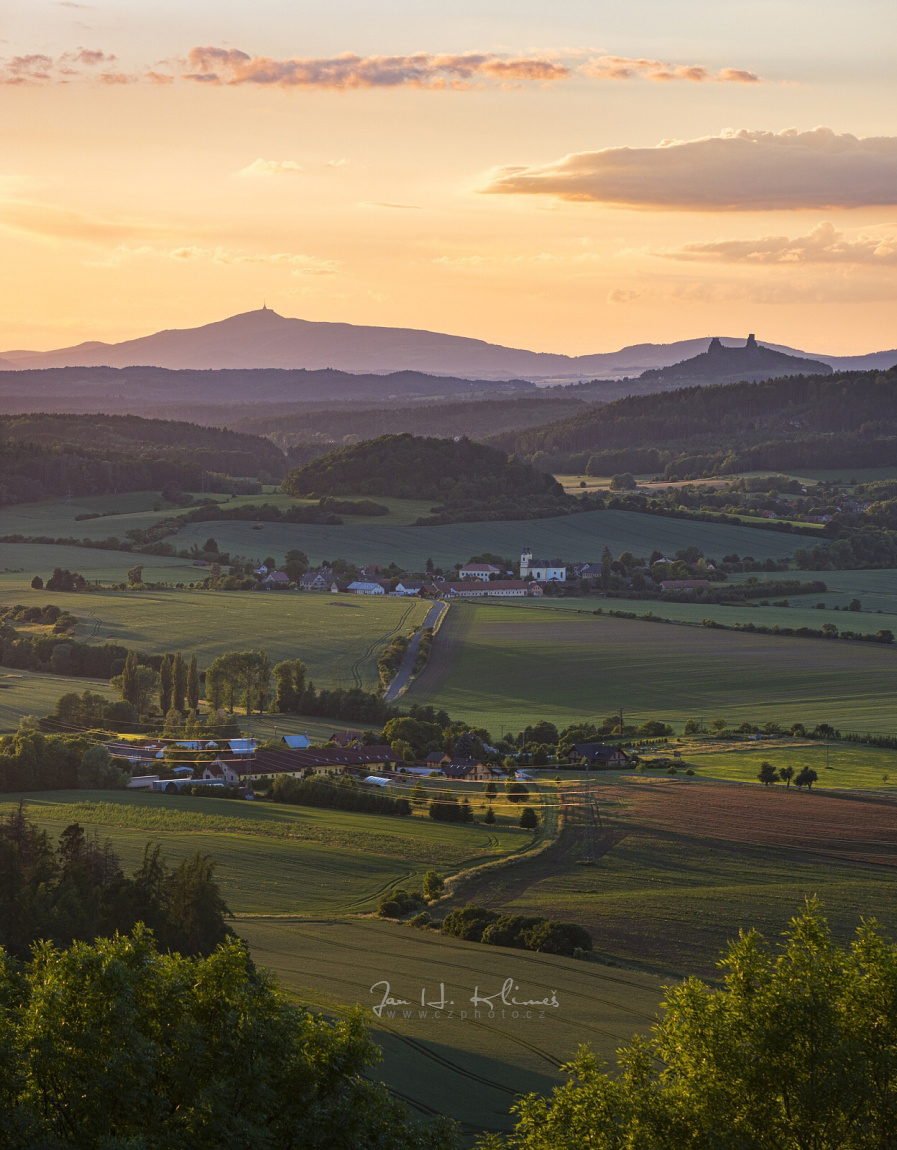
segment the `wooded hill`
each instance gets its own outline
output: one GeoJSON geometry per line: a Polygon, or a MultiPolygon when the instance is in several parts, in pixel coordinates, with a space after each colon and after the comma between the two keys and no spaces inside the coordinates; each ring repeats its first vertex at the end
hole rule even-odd
{"type": "Polygon", "coordinates": [[[568,499],[554,478],[520,461],[509,459],[503,451],[465,439],[419,438],[404,434],[388,435],[333,451],[290,472],[283,481],[284,490],[295,496],[362,494],[433,500],[452,507],[478,508],[490,512],[476,518],[503,517],[508,507],[531,510],[537,515],[544,514],[543,505],[550,504],[561,514],[568,499]]]}
{"type": "Polygon", "coordinates": [[[443,404],[419,404],[412,406],[368,408],[353,407],[280,414],[257,415],[228,423],[232,428],[259,435],[265,435],[285,450],[295,446],[320,447],[327,444],[341,445],[346,436],[368,439],[379,435],[407,433],[440,438],[463,436],[479,441],[495,433],[535,426],[585,410],[585,402],[576,398],[566,398],[565,389],[552,389],[549,395],[512,397],[490,400],[473,400],[443,404]]]}
{"type": "Polygon", "coordinates": [[[170,421],[150,420],[135,416],[30,414],[0,417],[0,503],[14,503],[64,495],[80,495],[153,489],[173,483],[187,490],[201,490],[204,475],[256,476],[266,471],[274,479],[279,479],[285,468],[285,457],[270,440],[243,433],[170,421]]]}
{"type": "Polygon", "coordinates": [[[368,405],[387,402],[450,399],[539,393],[535,384],[525,380],[497,381],[472,380],[407,371],[384,374],[360,374],[330,369],[315,370],[262,368],[183,370],[145,367],[69,367],[21,370],[0,370],[0,410],[15,412],[40,410],[82,413],[100,410],[113,413],[157,414],[157,409],[171,404],[199,409],[209,405],[245,404],[249,396],[256,403],[277,402],[359,402],[368,405]]]}
{"type": "Polygon", "coordinates": [[[603,406],[590,406],[580,415],[539,428],[497,435],[488,442],[529,459],[538,467],[590,471],[594,474],[661,471],[672,465],[677,476],[723,473],[751,469],[870,467],[892,464],[897,453],[897,366],[885,372],[861,372],[781,378],[759,382],[685,388],[651,396],[631,396],[603,406]]]}

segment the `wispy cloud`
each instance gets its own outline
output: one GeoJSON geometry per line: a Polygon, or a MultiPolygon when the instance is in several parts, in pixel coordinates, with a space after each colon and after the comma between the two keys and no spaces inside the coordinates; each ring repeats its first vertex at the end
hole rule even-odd
{"type": "Polygon", "coordinates": [[[285,268],[295,275],[329,276],[337,274],[341,266],[340,261],[324,259],[303,253],[282,252],[266,253],[232,249],[219,245],[211,247],[195,245],[183,245],[165,248],[152,245],[131,246],[119,245],[112,250],[106,259],[93,262],[93,266],[118,266],[126,260],[145,257],[184,262],[210,263],[225,266],[260,265],[277,265],[285,268]]]}
{"type": "Polygon", "coordinates": [[[288,160],[269,160],[258,158],[244,168],[238,170],[237,175],[248,177],[263,177],[298,173],[304,171],[304,166],[296,161],[288,160]]]}
{"type": "Polygon", "coordinates": [[[608,55],[594,58],[577,68],[580,73],[593,79],[610,80],[629,80],[641,78],[661,82],[679,81],[696,82],[742,83],[755,84],[760,82],[760,76],[753,72],[729,67],[714,71],[702,65],[677,65],[655,59],[625,57],[608,55]]]}
{"type": "Polygon", "coordinates": [[[782,236],[765,236],[754,239],[717,241],[685,244],[681,248],[657,251],[653,253],[669,259],[685,261],[702,261],[735,264],[764,265],[832,264],[863,265],[871,267],[892,267],[897,265],[897,233],[885,236],[860,234],[853,240],[847,238],[829,222],[822,222],[807,233],[793,238],[782,236]]]}
{"type": "Polygon", "coordinates": [[[359,201],[359,207],[368,207],[403,210],[421,210],[421,205],[403,203],[387,201],[359,201]]]}
{"type": "Polygon", "coordinates": [[[547,164],[510,166],[493,171],[482,190],[489,193],[547,195],[570,201],[586,201],[633,208],[668,208],[703,211],[714,210],[825,209],[897,204],[897,137],[859,137],[820,127],[807,131],[789,130],[778,132],[728,129],[718,136],[682,141],[665,141],[651,148],[618,147],[570,154],[547,164]]]}
{"type": "Polygon", "coordinates": [[[102,216],[36,201],[20,200],[10,200],[0,203],[0,227],[14,232],[40,236],[49,239],[69,240],[102,244],[163,234],[170,229],[147,220],[118,215],[102,216]]]}
{"type": "Polygon", "coordinates": [[[484,87],[515,88],[525,85],[548,86],[573,80],[580,82],[633,80],[738,83],[759,83],[760,77],[752,71],[730,67],[714,70],[702,64],[680,64],[649,58],[602,55],[583,60],[581,53],[547,51],[516,55],[476,51],[460,53],[417,52],[412,54],[363,56],[349,51],[332,57],[276,57],[253,55],[239,49],[205,45],[192,47],[186,56],[123,71],[114,58],[99,51],[83,49],[58,57],[36,54],[0,60],[0,82],[19,84],[69,83],[75,80],[116,84],[140,81],[164,85],[179,80],[210,86],[227,85],[339,91],[406,88],[437,91],[463,91],[484,87]]]}
{"type": "Polygon", "coordinates": [[[250,55],[237,49],[200,46],[190,50],[185,78],[203,83],[339,90],[406,87],[431,89],[464,88],[487,81],[500,83],[551,82],[567,78],[571,72],[567,66],[547,58],[531,57],[507,57],[486,53],[442,54],[419,53],[408,55],[362,57],[351,52],[328,58],[276,58],[250,55]]]}

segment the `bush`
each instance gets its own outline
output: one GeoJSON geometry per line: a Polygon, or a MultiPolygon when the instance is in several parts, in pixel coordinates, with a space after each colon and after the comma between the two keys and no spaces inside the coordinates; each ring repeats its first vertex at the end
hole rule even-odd
{"type": "Polygon", "coordinates": [[[551,920],[544,920],[521,935],[526,949],[544,953],[572,957],[576,949],[592,951],[592,938],[588,931],[576,924],[559,922],[551,920]]]}
{"type": "Polygon", "coordinates": [[[526,829],[537,829],[539,825],[539,820],[536,811],[531,807],[525,807],[521,814],[519,822],[520,827],[526,829]]]}
{"type": "Polygon", "coordinates": [[[430,914],[425,910],[413,916],[409,921],[409,925],[416,928],[421,929],[429,928],[432,922],[430,914]]]}
{"type": "Polygon", "coordinates": [[[468,903],[463,909],[452,911],[444,917],[441,933],[474,942],[482,941],[483,933],[488,926],[499,919],[499,914],[468,903]]]}
{"type": "Polygon", "coordinates": [[[384,895],[378,905],[378,915],[387,918],[400,918],[419,908],[423,902],[423,896],[418,892],[409,892],[401,887],[384,895]]]}
{"type": "Polygon", "coordinates": [[[526,949],[526,945],[522,938],[524,933],[545,921],[538,917],[512,916],[504,916],[487,926],[483,933],[481,941],[489,945],[526,949]]]}

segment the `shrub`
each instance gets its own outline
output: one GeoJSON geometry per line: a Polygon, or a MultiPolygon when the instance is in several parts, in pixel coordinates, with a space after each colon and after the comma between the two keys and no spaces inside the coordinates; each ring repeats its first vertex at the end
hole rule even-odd
{"type": "Polygon", "coordinates": [[[572,957],[577,948],[586,951],[592,951],[592,941],[590,933],[578,924],[558,922],[551,920],[543,920],[539,924],[524,932],[522,936],[526,949],[546,953],[572,957]]]}
{"type": "Polygon", "coordinates": [[[470,941],[480,942],[485,929],[499,918],[499,914],[471,904],[461,909],[453,911],[445,916],[442,926],[442,933],[470,941]]]}

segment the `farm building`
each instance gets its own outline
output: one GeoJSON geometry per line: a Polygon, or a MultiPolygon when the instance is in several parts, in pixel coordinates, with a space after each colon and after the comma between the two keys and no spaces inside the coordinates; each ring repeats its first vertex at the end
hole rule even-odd
{"type": "Polygon", "coordinates": [[[474,579],[484,581],[489,581],[492,577],[502,574],[501,570],[497,567],[491,564],[485,563],[467,563],[459,569],[459,578],[462,580],[469,580],[474,579]]]}
{"type": "Polygon", "coordinates": [[[604,767],[625,767],[629,762],[628,756],[618,747],[600,743],[580,743],[571,747],[567,757],[571,763],[580,763],[584,761],[590,765],[604,767]]]}
{"type": "Polygon", "coordinates": [[[543,594],[542,587],[536,583],[519,580],[504,580],[482,581],[474,579],[460,582],[446,582],[441,585],[444,592],[453,597],[471,598],[476,597],[525,597],[543,594]]]}
{"type": "Polygon", "coordinates": [[[289,748],[295,750],[308,748],[311,744],[312,740],[309,736],[305,734],[299,735],[286,735],[282,736],[283,743],[289,748]]]}
{"type": "Polygon", "coordinates": [[[384,586],[380,583],[358,580],[349,583],[347,590],[349,594],[366,595],[381,595],[385,594],[384,586]]]}
{"type": "Polygon", "coordinates": [[[281,775],[301,777],[307,773],[319,774],[371,772],[372,768],[392,769],[402,761],[401,756],[389,746],[368,746],[351,748],[331,747],[303,750],[261,751],[254,758],[232,763],[241,778],[268,779],[281,775]]]}
{"type": "Polygon", "coordinates": [[[471,759],[456,759],[442,764],[440,769],[447,778],[458,779],[465,781],[489,781],[504,773],[477,760],[471,759]]]}

